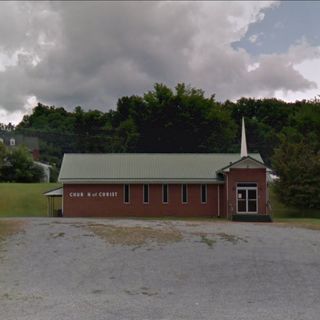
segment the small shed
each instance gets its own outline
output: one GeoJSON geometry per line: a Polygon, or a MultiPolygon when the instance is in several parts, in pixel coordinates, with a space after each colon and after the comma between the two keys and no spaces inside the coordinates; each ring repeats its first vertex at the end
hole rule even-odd
{"type": "Polygon", "coordinates": [[[42,194],[47,197],[48,201],[48,216],[62,216],[62,213],[61,206],[57,206],[55,199],[60,198],[62,202],[63,193],[63,189],[62,187],[51,190],[48,191],[42,194]]]}

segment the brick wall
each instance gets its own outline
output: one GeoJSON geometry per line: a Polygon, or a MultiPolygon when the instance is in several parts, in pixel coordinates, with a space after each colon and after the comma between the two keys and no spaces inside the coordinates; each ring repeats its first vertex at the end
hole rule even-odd
{"type": "Polygon", "coordinates": [[[162,204],[162,184],[149,184],[149,204],[143,204],[143,184],[130,184],[130,204],[124,204],[124,192],[122,184],[65,184],[63,204],[64,208],[64,216],[69,217],[75,216],[90,217],[129,217],[127,216],[146,217],[177,216],[189,217],[187,216],[213,217],[218,215],[218,203],[220,203],[220,213],[223,217],[225,213],[224,204],[224,185],[209,184],[207,191],[207,203],[202,205],[200,195],[200,184],[188,184],[188,204],[182,204],[181,197],[181,184],[169,184],[169,204],[162,204]],[[218,201],[218,187],[220,191],[220,201],[218,201]]]}
{"type": "Polygon", "coordinates": [[[225,202],[225,210],[229,210],[227,216],[229,216],[236,213],[236,191],[237,183],[244,182],[248,182],[257,183],[258,191],[258,214],[267,214],[266,191],[267,186],[266,183],[266,171],[265,167],[260,169],[230,169],[230,172],[225,175],[227,175],[226,180],[228,180],[227,184],[228,186],[228,201],[225,202]]]}

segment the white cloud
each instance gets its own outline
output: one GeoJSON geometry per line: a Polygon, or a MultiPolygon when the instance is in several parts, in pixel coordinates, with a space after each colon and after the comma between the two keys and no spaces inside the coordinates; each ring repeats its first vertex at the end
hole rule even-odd
{"type": "Polygon", "coordinates": [[[312,99],[316,97],[319,98],[320,92],[320,73],[316,71],[320,70],[320,58],[314,59],[306,60],[298,64],[294,65],[294,69],[301,74],[306,78],[312,81],[318,85],[316,88],[308,89],[295,92],[289,91],[277,90],[275,94],[277,98],[289,101],[293,101],[306,99],[307,100],[312,99]]]}
{"type": "Polygon", "coordinates": [[[248,64],[247,71],[249,72],[253,71],[259,68],[260,67],[260,63],[256,62],[254,63],[253,63],[249,65],[248,64]]]}
{"type": "Polygon", "coordinates": [[[251,43],[255,43],[257,40],[259,36],[258,34],[254,34],[249,37],[249,40],[251,43]]]}
{"type": "Polygon", "coordinates": [[[28,97],[35,96],[37,100],[51,105],[64,106],[71,109],[78,105],[88,108],[100,108],[105,110],[115,106],[116,99],[124,95],[141,94],[151,89],[155,82],[163,82],[171,87],[178,82],[184,82],[203,89],[209,94],[216,93],[217,99],[236,99],[244,95],[259,96],[264,94],[273,95],[277,92],[299,92],[305,90],[313,90],[318,82],[297,66],[305,61],[318,58],[319,50],[311,46],[304,39],[292,46],[287,53],[280,55],[275,54],[252,57],[243,49],[233,49],[232,43],[244,37],[250,24],[263,19],[264,9],[278,4],[273,2],[250,2],[40,2],[8,2],[0,3],[0,93],[1,122],[25,112],[25,107],[28,97]],[[7,27],[11,21],[12,28],[7,27]]]}
{"type": "Polygon", "coordinates": [[[28,96],[30,97],[25,97],[26,102],[21,110],[9,111],[3,108],[0,108],[0,123],[9,123],[9,122],[16,125],[17,124],[21,121],[24,115],[30,114],[32,113],[32,109],[37,105],[38,101],[36,97],[37,96],[28,96]]]}

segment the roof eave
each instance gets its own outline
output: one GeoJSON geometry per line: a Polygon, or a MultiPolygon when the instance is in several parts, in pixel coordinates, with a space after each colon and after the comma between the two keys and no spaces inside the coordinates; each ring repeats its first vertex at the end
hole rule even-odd
{"type": "Polygon", "coordinates": [[[192,179],[188,178],[182,179],[140,179],[107,179],[103,178],[89,179],[77,178],[79,179],[70,178],[72,179],[61,178],[58,182],[65,184],[224,184],[224,181],[220,179],[214,179],[210,178],[206,179],[192,179]]]}

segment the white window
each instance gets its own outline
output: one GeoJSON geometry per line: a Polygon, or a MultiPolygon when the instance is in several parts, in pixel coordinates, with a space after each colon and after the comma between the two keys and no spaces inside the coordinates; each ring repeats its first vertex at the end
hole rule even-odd
{"type": "Polygon", "coordinates": [[[10,146],[15,146],[15,140],[16,139],[12,138],[10,140],[10,146]]]}

